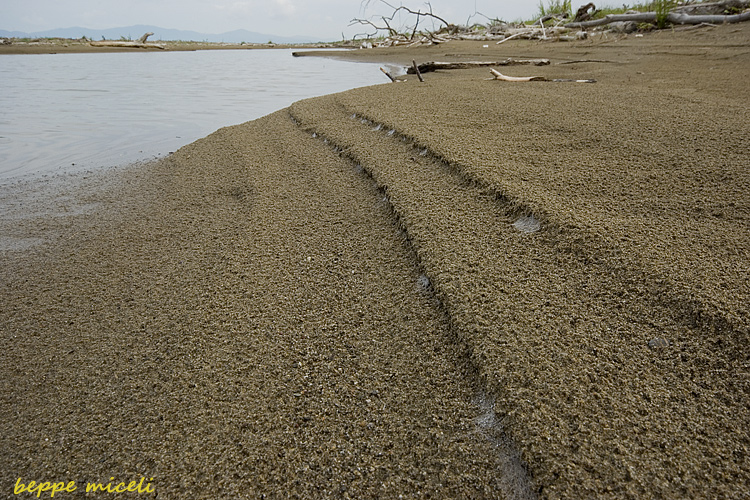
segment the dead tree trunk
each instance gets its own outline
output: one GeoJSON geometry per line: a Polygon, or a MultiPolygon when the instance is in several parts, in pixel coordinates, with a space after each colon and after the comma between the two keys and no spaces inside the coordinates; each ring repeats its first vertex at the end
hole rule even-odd
{"type": "Polygon", "coordinates": [[[672,12],[668,14],[667,20],[674,24],[698,24],[709,23],[713,24],[736,23],[742,22],[750,20],[750,11],[739,14],[731,15],[691,15],[672,12]]]}
{"type": "MultiPolygon", "coordinates": [[[[502,61],[478,61],[456,62],[427,62],[419,64],[417,68],[419,72],[424,73],[432,72],[438,70],[466,69],[475,67],[492,66],[527,65],[541,66],[550,64],[549,59],[516,59],[510,58],[502,61]]],[[[407,68],[407,73],[411,74],[415,74],[415,67],[407,68]]]]}
{"type": "Polygon", "coordinates": [[[155,33],[150,32],[145,34],[136,41],[114,40],[91,41],[89,45],[96,47],[112,47],[135,48],[146,48],[165,49],[165,45],[147,42],[146,41],[148,37],[155,33]]]}
{"type": "MultiPolygon", "coordinates": [[[[736,23],[750,20],[750,10],[741,14],[729,15],[691,15],[678,12],[671,12],[667,14],[667,21],[673,24],[696,24],[709,23],[713,24],[736,23]]],[[[625,14],[615,14],[606,16],[603,18],[589,21],[568,23],[564,26],[567,28],[587,28],[605,25],[616,22],[638,22],[653,23],[657,22],[657,12],[645,12],[647,13],[625,14]]]]}
{"type": "Polygon", "coordinates": [[[596,10],[595,3],[589,3],[580,7],[577,12],[574,18],[574,22],[582,22],[590,20],[593,14],[596,10]]]}

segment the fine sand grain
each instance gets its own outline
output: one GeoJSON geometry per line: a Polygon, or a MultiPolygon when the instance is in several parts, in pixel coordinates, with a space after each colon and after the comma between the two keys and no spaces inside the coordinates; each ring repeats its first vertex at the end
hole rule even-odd
{"type": "Polygon", "coordinates": [[[595,84],[536,82],[513,84],[488,79],[487,69],[429,73],[424,84],[414,78],[300,102],[260,120],[220,130],[158,163],[137,166],[107,178],[95,173],[56,194],[46,208],[29,214],[19,206],[43,195],[31,188],[6,196],[0,218],[1,375],[0,442],[1,497],[22,481],[126,481],[152,478],[158,498],[460,498],[746,498],[750,493],[750,199],[749,120],[750,26],[741,25],[565,43],[451,43],[435,48],[358,51],[345,56],[405,64],[418,61],[549,57],[550,66],[504,68],[507,75],[597,79],[595,84]]]}

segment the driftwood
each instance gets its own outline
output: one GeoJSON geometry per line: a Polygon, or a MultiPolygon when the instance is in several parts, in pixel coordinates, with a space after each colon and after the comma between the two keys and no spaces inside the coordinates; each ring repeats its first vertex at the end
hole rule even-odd
{"type": "Polygon", "coordinates": [[[382,16],[379,23],[362,19],[355,19],[351,23],[368,25],[374,28],[374,33],[364,34],[367,38],[362,44],[362,48],[427,45],[434,45],[456,40],[494,41],[498,44],[520,38],[537,40],[576,41],[586,39],[589,35],[588,29],[600,27],[604,30],[626,33],[639,29],[639,23],[655,24],[662,27],[666,24],[681,25],[701,25],[731,23],[750,21],[750,0],[726,0],[710,3],[690,4],[672,8],[671,12],[636,12],[609,15],[601,19],[591,19],[597,13],[594,4],[590,2],[577,10],[575,20],[571,22],[563,16],[545,16],[532,24],[514,24],[497,21],[485,26],[478,25],[466,26],[450,24],[445,19],[433,14],[430,4],[426,2],[429,12],[415,11],[402,6],[398,8],[384,0],[378,1],[393,10],[392,16],[382,16]],[[404,30],[391,24],[399,11],[415,16],[415,22],[404,30]],[[421,21],[430,18],[440,24],[437,30],[424,30],[421,21]],[[387,32],[385,39],[373,39],[379,32],[387,32]],[[545,24],[545,20],[554,22],[545,24]]]}
{"type": "Polygon", "coordinates": [[[500,40],[500,41],[496,42],[496,44],[500,44],[508,41],[522,36],[528,33],[531,33],[531,31],[527,31],[529,32],[521,32],[510,35],[500,40]]]}
{"type": "MultiPolygon", "coordinates": [[[[444,19],[433,13],[430,3],[426,2],[429,11],[423,12],[420,10],[416,11],[404,6],[395,7],[384,0],[379,0],[384,4],[393,10],[390,16],[380,16],[383,25],[379,25],[369,19],[354,18],[349,25],[350,26],[357,24],[370,26],[375,29],[375,33],[371,34],[371,36],[376,34],[381,31],[387,31],[391,37],[399,37],[398,31],[391,26],[391,23],[399,12],[403,10],[408,13],[416,16],[416,21],[413,28],[409,28],[412,32],[409,39],[413,40],[420,22],[421,17],[428,17],[437,20],[444,25],[446,30],[455,32],[457,27],[449,23],[444,19]]],[[[365,0],[364,5],[369,4],[369,0],[365,0]]]]}
{"type": "Polygon", "coordinates": [[[412,63],[412,67],[413,71],[417,76],[420,82],[424,82],[420,69],[415,60],[413,60],[412,63]]]}
{"type": "Polygon", "coordinates": [[[712,24],[727,24],[743,22],[750,20],[750,11],[739,14],[731,15],[692,15],[672,12],[668,14],[667,21],[676,24],[701,24],[705,23],[712,24]]]}
{"type": "Polygon", "coordinates": [[[709,23],[700,23],[702,24],[694,25],[683,26],[673,29],[676,31],[686,31],[693,30],[710,27],[716,27],[717,25],[709,23]]]}
{"type": "Polygon", "coordinates": [[[672,11],[684,14],[695,15],[704,15],[708,14],[715,15],[720,15],[725,14],[730,10],[735,10],[740,11],[746,8],[750,5],[750,1],[744,0],[725,0],[720,2],[704,3],[690,4],[677,7],[672,11]]]}
{"type": "MultiPolygon", "coordinates": [[[[731,15],[692,15],[673,11],[666,14],[666,21],[673,24],[699,24],[708,23],[713,24],[736,23],[750,20],[750,11],[739,14],[731,15]]],[[[569,28],[588,28],[601,26],[617,22],[656,23],[658,19],[657,12],[647,12],[645,13],[621,14],[612,14],[600,19],[581,22],[576,22],[565,24],[564,27],[569,28]]]]}
{"type": "Polygon", "coordinates": [[[150,32],[144,34],[138,41],[111,40],[93,41],[89,42],[91,46],[98,47],[116,47],[139,48],[148,48],[165,49],[164,45],[148,42],[146,42],[147,38],[155,33],[150,32]]]}
{"type": "Polygon", "coordinates": [[[383,72],[391,81],[392,82],[396,82],[400,81],[395,78],[386,70],[382,67],[380,67],[381,72],[383,72]]]}
{"type": "Polygon", "coordinates": [[[490,69],[490,73],[494,76],[494,79],[499,80],[511,82],[519,82],[542,81],[548,80],[544,77],[539,76],[523,77],[516,77],[504,75],[496,70],[494,69],[490,69]]]}
{"type": "Polygon", "coordinates": [[[595,3],[588,3],[588,4],[581,6],[578,10],[574,18],[574,22],[581,22],[589,20],[592,17],[596,10],[595,3]]]}
{"type": "Polygon", "coordinates": [[[586,39],[588,35],[585,31],[571,31],[570,29],[557,25],[546,28],[542,25],[538,26],[527,26],[523,28],[514,28],[506,30],[503,38],[495,43],[500,44],[516,38],[548,40],[555,39],[565,41],[569,41],[586,39]]]}
{"type": "Polygon", "coordinates": [[[657,15],[656,12],[649,12],[645,13],[623,14],[612,14],[608,15],[603,18],[594,20],[579,22],[573,22],[565,25],[566,28],[586,28],[595,27],[617,22],[638,22],[651,23],[656,22],[657,15]]]}
{"type": "MultiPolygon", "coordinates": [[[[502,61],[480,61],[458,62],[426,62],[418,65],[416,68],[419,72],[424,73],[432,72],[438,70],[466,69],[474,67],[495,66],[524,65],[530,65],[541,66],[550,64],[549,59],[516,59],[510,58],[502,61]]],[[[411,75],[416,73],[415,67],[413,66],[406,71],[411,75]]]]}
{"type": "Polygon", "coordinates": [[[609,60],[591,59],[582,59],[578,60],[575,60],[565,61],[557,63],[559,65],[575,64],[586,63],[615,63],[620,64],[616,61],[609,60]]]}
{"type": "Polygon", "coordinates": [[[534,81],[557,82],[587,83],[594,83],[597,81],[593,79],[584,79],[580,80],[572,79],[550,79],[540,76],[520,77],[516,77],[504,75],[496,70],[491,68],[490,71],[494,78],[492,79],[510,82],[530,82],[534,81]]]}

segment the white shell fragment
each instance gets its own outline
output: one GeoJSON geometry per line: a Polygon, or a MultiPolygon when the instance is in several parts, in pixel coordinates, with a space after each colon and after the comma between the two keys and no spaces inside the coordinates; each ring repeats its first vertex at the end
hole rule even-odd
{"type": "Polygon", "coordinates": [[[521,217],[514,222],[513,226],[518,230],[525,233],[531,233],[538,232],[541,228],[541,222],[532,215],[521,217]]]}

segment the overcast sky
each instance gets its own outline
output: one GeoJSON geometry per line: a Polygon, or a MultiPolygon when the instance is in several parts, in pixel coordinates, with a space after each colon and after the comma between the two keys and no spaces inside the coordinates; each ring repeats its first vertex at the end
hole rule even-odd
{"type": "MultiPolygon", "coordinates": [[[[0,29],[12,31],[35,32],[58,28],[79,27],[102,29],[140,24],[155,25],[163,28],[191,30],[209,34],[215,34],[241,29],[267,34],[286,36],[303,35],[325,40],[340,39],[343,31],[347,38],[367,30],[362,26],[347,27],[353,18],[368,18],[373,15],[390,14],[390,10],[378,0],[370,0],[368,9],[364,10],[361,0],[0,0],[0,29]]],[[[431,0],[434,13],[453,23],[464,24],[475,12],[509,21],[531,18],[538,10],[538,0],[431,0]]],[[[404,5],[414,10],[427,8],[425,1],[393,0],[392,5],[404,5]]],[[[478,15],[471,22],[486,22],[486,18],[478,15]]],[[[586,2],[573,2],[575,8],[586,2]]]]}

